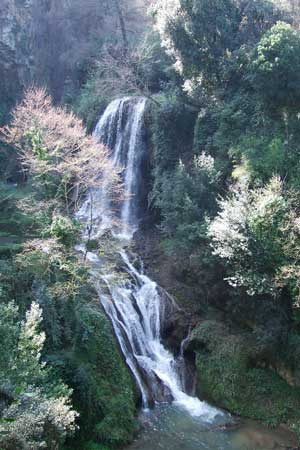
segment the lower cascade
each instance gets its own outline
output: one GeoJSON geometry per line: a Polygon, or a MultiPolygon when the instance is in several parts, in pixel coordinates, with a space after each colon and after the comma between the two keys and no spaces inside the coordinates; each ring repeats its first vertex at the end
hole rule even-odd
{"type": "Polygon", "coordinates": [[[89,221],[93,207],[93,237],[97,237],[109,229],[119,242],[116,254],[120,259],[123,272],[119,277],[109,272],[104,261],[96,254],[85,250],[84,240],[79,250],[84,251],[90,263],[102,306],[111,320],[115,333],[127,364],[133,375],[141,394],[143,407],[145,410],[153,403],[158,404],[172,402],[188,411],[193,416],[199,416],[208,421],[223,413],[184,391],[184,368],[180,362],[162,343],[162,331],[168,315],[178,308],[174,301],[153,281],[144,274],[142,262],[135,263],[125,249],[126,245],[138,228],[142,213],[139,194],[142,190],[142,181],[141,165],[145,156],[144,117],[146,102],[145,98],[130,98],[126,97],[112,102],[107,108],[96,127],[94,135],[110,149],[112,162],[115,166],[124,167],[123,176],[125,195],[119,211],[112,211],[108,188],[96,189],[88,195],[78,214],[78,218],[87,224],[87,229],[84,237],[87,238],[89,221]]]}

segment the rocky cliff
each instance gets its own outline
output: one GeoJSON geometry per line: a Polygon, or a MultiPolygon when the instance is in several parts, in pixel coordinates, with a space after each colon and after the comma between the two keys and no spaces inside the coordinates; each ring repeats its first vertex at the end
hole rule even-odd
{"type": "Polygon", "coordinates": [[[9,110],[19,96],[26,85],[33,83],[46,86],[56,102],[60,102],[62,98],[76,98],[81,87],[86,81],[94,62],[104,43],[118,44],[121,38],[119,12],[130,30],[130,41],[135,39],[145,30],[145,5],[139,0],[117,0],[121,10],[115,8],[113,2],[109,0],[1,0],[0,17],[0,123],[7,120],[9,110]]]}
{"type": "Polygon", "coordinates": [[[23,87],[30,81],[33,62],[31,57],[30,44],[32,21],[32,0],[2,0],[0,12],[0,77],[1,81],[0,86],[0,121],[4,119],[15,99],[21,92],[23,87]]]}

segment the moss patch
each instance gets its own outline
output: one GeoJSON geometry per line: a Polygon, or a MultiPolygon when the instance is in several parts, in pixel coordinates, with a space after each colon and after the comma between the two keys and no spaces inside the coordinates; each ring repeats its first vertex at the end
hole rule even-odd
{"type": "Polygon", "coordinates": [[[259,356],[256,351],[255,344],[250,335],[231,332],[225,325],[212,321],[205,321],[196,328],[193,333],[191,347],[196,352],[196,363],[198,379],[198,394],[207,396],[218,405],[237,415],[262,421],[270,426],[277,426],[283,423],[288,425],[291,430],[300,433],[300,388],[290,386],[272,369],[259,367],[259,356]]]}

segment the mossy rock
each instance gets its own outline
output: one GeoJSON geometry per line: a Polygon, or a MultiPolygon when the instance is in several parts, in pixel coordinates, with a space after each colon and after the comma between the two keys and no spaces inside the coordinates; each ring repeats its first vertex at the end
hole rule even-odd
{"type": "Polygon", "coordinates": [[[229,330],[227,326],[214,321],[203,321],[193,332],[190,347],[196,354],[197,386],[198,394],[205,396],[218,405],[237,415],[262,421],[270,426],[277,426],[281,424],[287,424],[292,431],[300,432],[300,388],[291,386],[278,375],[276,371],[267,367],[263,369],[263,364],[259,361],[260,355],[255,346],[255,340],[249,334],[234,330],[229,330]]]}

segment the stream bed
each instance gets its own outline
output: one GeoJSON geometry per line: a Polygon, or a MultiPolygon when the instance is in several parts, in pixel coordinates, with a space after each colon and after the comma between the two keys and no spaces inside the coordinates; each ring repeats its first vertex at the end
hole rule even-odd
{"type": "Polygon", "coordinates": [[[155,409],[141,412],[140,419],[142,425],[140,433],[135,440],[126,450],[245,450],[280,450],[298,447],[296,438],[288,431],[282,428],[273,430],[251,421],[244,421],[237,427],[231,429],[225,429],[224,425],[234,424],[234,419],[227,413],[216,417],[213,421],[205,421],[199,417],[194,417],[182,408],[170,403],[169,405],[158,405],[155,409]]]}

